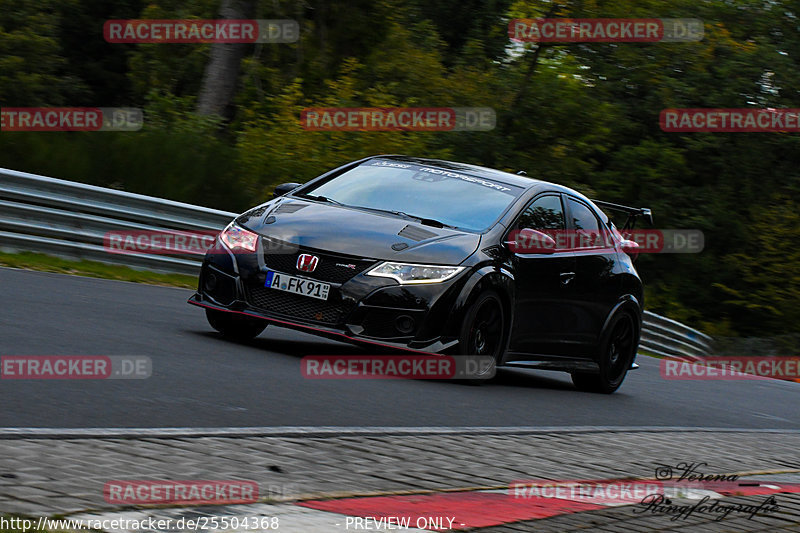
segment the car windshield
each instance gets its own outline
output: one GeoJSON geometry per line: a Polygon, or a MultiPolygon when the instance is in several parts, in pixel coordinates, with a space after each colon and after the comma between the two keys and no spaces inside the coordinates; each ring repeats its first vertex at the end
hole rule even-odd
{"type": "Polygon", "coordinates": [[[481,177],[433,167],[386,160],[371,160],[331,180],[310,189],[302,191],[302,195],[355,207],[401,213],[469,231],[482,232],[491,226],[522,191],[521,187],[481,177]]]}

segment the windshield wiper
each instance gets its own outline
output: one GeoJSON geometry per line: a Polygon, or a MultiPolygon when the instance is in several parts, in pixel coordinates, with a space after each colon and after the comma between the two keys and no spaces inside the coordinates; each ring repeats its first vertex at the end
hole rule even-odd
{"type": "Polygon", "coordinates": [[[313,200],[320,201],[331,204],[336,205],[343,206],[346,205],[338,201],[322,195],[318,195],[304,194],[303,197],[313,200]]]}
{"type": "Polygon", "coordinates": [[[448,227],[446,228],[457,229],[457,227],[452,225],[447,224],[435,219],[420,217],[419,216],[406,214],[409,217],[418,220],[420,224],[441,228],[448,227]]]}
{"type": "Polygon", "coordinates": [[[409,214],[402,211],[377,208],[371,207],[346,204],[322,195],[304,194],[300,196],[302,197],[335,205],[386,213],[408,219],[412,219],[424,225],[440,228],[445,228],[458,229],[456,226],[450,225],[434,219],[409,214]]]}
{"type": "Polygon", "coordinates": [[[403,218],[416,220],[421,224],[439,228],[443,228],[445,227],[453,229],[457,229],[457,227],[442,222],[434,219],[422,217],[406,213],[402,211],[377,208],[362,206],[352,206],[372,211],[381,212],[395,215],[403,218]]]}

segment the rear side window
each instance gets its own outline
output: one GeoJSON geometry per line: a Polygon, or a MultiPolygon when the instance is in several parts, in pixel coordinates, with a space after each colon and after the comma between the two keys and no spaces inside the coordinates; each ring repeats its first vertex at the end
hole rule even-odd
{"type": "Polygon", "coordinates": [[[576,232],[574,243],[578,248],[585,248],[602,247],[604,234],[601,224],[597,217],[591,209],[583,203],[568,197],[569,209],[572,229],[576,232]]]}
{"type": "Polygon", "coordinates": [[[560,196],[552,195],[548,195],[535,199],[522,213],[515,229],[519,230],[525,228],[537,230],[562,230],[565,228],[563,211],[560,196]]]}

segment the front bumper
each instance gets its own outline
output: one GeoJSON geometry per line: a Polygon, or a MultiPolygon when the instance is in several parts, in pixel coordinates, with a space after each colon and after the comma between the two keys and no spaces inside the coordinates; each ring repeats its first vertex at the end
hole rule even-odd
{"type": "Polygon", "coordinates": [[[340,264],[357,263],[360,271],[338,275],[338,283],[326,278],[337,276],[319,268],[321,274],[313,278],[289,269],[294,263],[294,256],[274,258],[259,251],[252,254],[207,254],[202,266],[197,293],[187,302],[205,308],[238,313],[259,318],[287,327],[306,331],[339,340],[436,353],[443,351],[457,342],[458,330],[453,319],[453,308],[466,279],[465,273],[443,283],[412,285],[401,285],[391,279],[368,276],[364,273],[380,261],[347,258],[313,250],[296,250],[295,256],[300,253],[316,253],[325,259],[332,258],[340,264]],[[328,300],[321,300],[264,287],[266,270],[274,270],[294,276],[303,277],[332,284],[328,300]]]}

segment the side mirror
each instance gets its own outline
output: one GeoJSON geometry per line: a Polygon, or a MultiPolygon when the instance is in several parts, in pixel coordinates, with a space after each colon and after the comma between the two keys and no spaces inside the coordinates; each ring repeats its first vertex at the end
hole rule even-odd
{"type": "Polygon", "coordinates": [[[524,228],[518,231],[514,231],[508,236],[514,240],[505,242],[511,252],[522,254],[553,254],[556,250],[556,242],[552,237],[540,231],[528,228],[524,228]]]}
{"type": "Polygon", "coordinates": [[[273,199],[285,195],[301,185],[303,185],[299,183],[284,183],[275,187],[273,194],[273,199]]]}
{"type": "Polygon", "coordinates": [[[620,244],[621,250],[630,256],[634,261],[638,256],[640,247],[638,243],[634,241],[630,240],[622,240],[620,244]]]}

